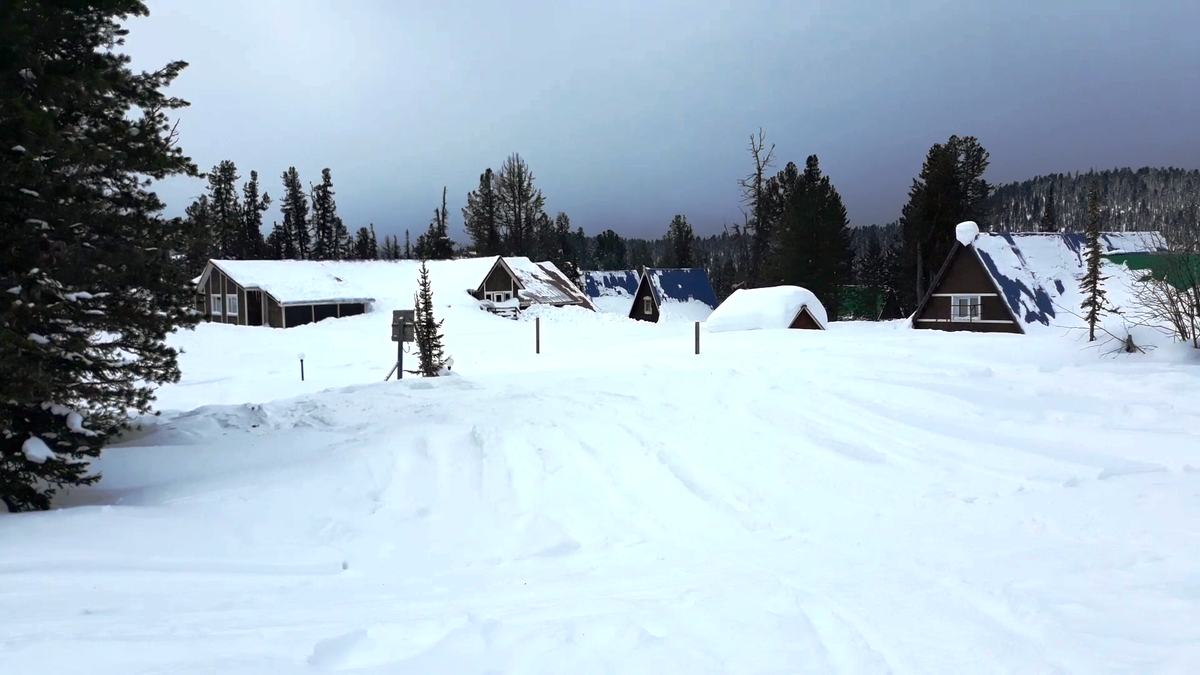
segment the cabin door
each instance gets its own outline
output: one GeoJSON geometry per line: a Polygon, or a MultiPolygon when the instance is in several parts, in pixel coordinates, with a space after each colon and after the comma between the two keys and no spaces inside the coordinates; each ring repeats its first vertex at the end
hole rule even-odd
{"type": "Polygon", "coordinates": [[[246,297],[247,325],[254,326],[259,326],[263,325],[263,312],[262,293],[259,291],[246,291],[246,297]]]}

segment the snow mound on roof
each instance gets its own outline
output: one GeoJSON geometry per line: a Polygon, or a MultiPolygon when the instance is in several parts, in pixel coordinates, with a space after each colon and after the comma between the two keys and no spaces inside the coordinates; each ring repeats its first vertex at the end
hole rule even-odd
{"type": "Polygon", "coordinates": [[[974,221],[966,221],[956,225],[956,238],[962,245],[967,246],[974,242],[980,232],[979,227],[974,221]]]}
{"type": "Polygon", "coordinates": [[[823,328],[827,328],[828,320],[824,307],[811,291],[797,286],[778,286],[774,287],[737,290],[714,311],[706,323],[706,330],[713,332],[772,329],[787,329],[801,308],[806,307],[823,328]]]}
{"type": "Polygon", "coordinates": [[[690,300],[683,302],[671,300],[667,300],[659,305],[659,323],[669,323],[706,321],[714,310],[705,303],[698,300],[690,300]]]}

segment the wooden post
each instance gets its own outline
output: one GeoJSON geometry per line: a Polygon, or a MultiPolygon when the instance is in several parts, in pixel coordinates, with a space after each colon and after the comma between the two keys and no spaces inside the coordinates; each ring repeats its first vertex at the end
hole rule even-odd
{"type": "Polygon", "coordinates": [[[301,377],[303,382],[305,378],[304,367],[304,354],[300,352],[299,356],[301,377]]]}
{"type": "Polygon", "coordinates": [[[540,317],[535,317],[535,353],[540,355],[540,317]]]}
{"type": "Polygon", "coordinates": [[[698,355],[700,354],[700,322],[696,320],[695,325],[695,354],[698,355]]]}

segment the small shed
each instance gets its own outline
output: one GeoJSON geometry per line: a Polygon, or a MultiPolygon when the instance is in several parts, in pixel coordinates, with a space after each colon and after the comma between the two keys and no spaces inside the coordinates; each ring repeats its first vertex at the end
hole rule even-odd
{"type": "MultiPolygon", "coordinates": [[[[1085,270],[1084,251],[1087,241],[1086,235],[1078,233],[983,233],[960,225],[959,239],[912,316],[912,328],[951,331],[998,332],[1022,334],[1032,327],[1049,327],[1064,308],[1076,311],[1081,301],[1078,278],[1085,270]]],[[[1142,252],[1166,250],[1165,240],[1156,232],[1101,233],[1100,240],[1103,252],[1142,252]]]]}
{"type": "Polygon", "coordinates": [[[374,300],[368,293],[338,276],[332,267],[320,261],[270,261],[210,260],[198,280],[197,310],[203,314],[205,321],[250,326],[293,327],[326,319],[359,315],[368,311],[374,300]]]}
{"type": "Polygon", "coordinates": [[[807,289],[796,286],[778,286],[761,288],[736,290],[714,311],[705,324],[706,329],[711,332],[774,329],[793,329],[826,330],[828,323],[827,313],[820,301],[807,289]]]}
{"type": "Polygon", "coordinates": [[[498,257],[480,284],[470,293],[478,299],[499,306],[515,300],[519,309],[525,309],[534,303],[559,307],[566,306],[576,306],[593,309],[586,295],[551,262],[532,262],[528,257],[498,257]]]}
{"type": "Polygon", "coordinates": [[[717,306],[716,296],[705,270],[698,268],[646,268],[643,272],[629,312],[629,318],[657,323],[666,314],[688,320],[705,320],[717,306]]]}

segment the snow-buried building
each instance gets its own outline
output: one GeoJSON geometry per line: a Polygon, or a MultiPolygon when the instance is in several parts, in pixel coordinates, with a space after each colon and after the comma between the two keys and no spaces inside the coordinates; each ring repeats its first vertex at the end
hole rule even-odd
{"type": "MultiPolygon", "coordinates": [[[[411,308],[419,261],[332,261],[210,260],[197,280],[197,307],[207,321],[240,325],[290,328],[330,318],[348,317],[369,312],[377,299],[398,308],[411,308]]],[[[550,262],[535,263],[524,257],[500,257],[428,262],[437,293],[468,293],[486,309],[502,304],[515,312],[534,304],[591,307],[586,296],[550,262]]]]}
{"type": "MultiPolygon", "coordinates": [[[[978,233],[977,229],[960,227],[959,239],[912,316],[912,328],[957,331],[1025,333],[1032,328],[1073,326],[1079,322],[1071,314],[1080,312],[1079,278],[1084,272],[1086,235],[1075,233],[978,233]]],[[[1100,240],[1103,254],[1165,251],[1167,243],[1158,232],[1101,233],[1100,240]]],[[[1107,262],[1105,274],[1122,274],[1113,264],[1107,262]]]]}
{"type": "Polygon", "coordinates": [[[672,319],[704,321],[717,305],[716,296],[705,270],[697,268],[677,268],[673,269],[647,268],[643,271],[628,317],[639,320],[657,322],[665,316],[672,319]]]}
{"type": "Polygon", "coordinates": [[[825,330],[827,325],[827,314],[822,304],[809,290],[796,286],[778,286],[750,289],[739,289],[729,296],[711,315],[704,325],[709,332],[779,329],[825,330]]]}
{"type": "Polygon", "coordinates": [[[605,271],[581,271],[584,292],[597,311],[625,315],[629,315],[633,299],[637,292],[641,280],[638,270],[609,270],[605,271]]]}

